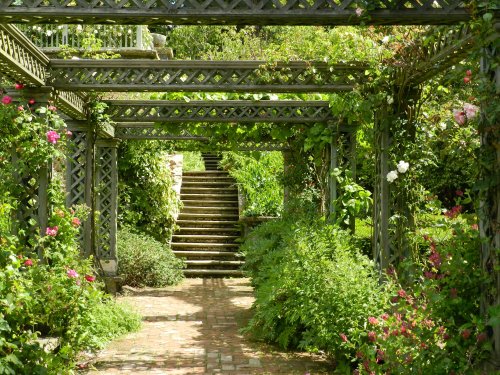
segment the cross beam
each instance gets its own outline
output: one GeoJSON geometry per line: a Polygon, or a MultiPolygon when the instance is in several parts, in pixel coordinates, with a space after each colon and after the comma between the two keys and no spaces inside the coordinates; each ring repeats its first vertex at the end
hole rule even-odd
{"type": "Polygon", "coordinates": [[[363,22],[375,25],[390,24],[452,24],[471,19],[471,12],[463,1],[455,0],[413,1],[385,0],[377,4],[375,9],[364,11],[364,15],[358,16],[355,9],[360,6],[356,0],[260,0],[256,1],[248,0],[171,0],[147,1],[127,0],[117,1],[113,0],[91,1],[86,0],[58,1],[7,0],[0,3],[0,23],[65,23],[108,24],[162,24],[189,25],[212,24],[255,25],[358,25],[363,22]]]}
{"type": "Polygon", "coordinates": [[[222,92],[323,92],[348,91],[362,81],[366,66],[360,63],[331,65],[321,62],[307,62],[299,61],[286,63],[282,62],[272,64],[261,61],[188,61],[172,60],[156,61],[134,60],[50,60],[50,85],[65,90],[96,91],[159,91],[222,92]]]}
{"type": "Polygon", "coordinates": [[[257,101],[239,100],[217,101],[172,101],[152,100],[146,101],[115,100],[106,102],[108,105],[107,113],[111,116],[113,121],[120,122],[157,122],[180,123],[196,122],[217,123],[303,123],[328,122],[334,119],[329,108],[329,103],[325,101],[281,101],[267,100],[257,101]]]}

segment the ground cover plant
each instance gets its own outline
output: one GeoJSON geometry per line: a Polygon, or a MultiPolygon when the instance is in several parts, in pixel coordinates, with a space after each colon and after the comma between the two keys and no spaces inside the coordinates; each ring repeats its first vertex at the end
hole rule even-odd
{"type": "MultiPolygon", "coordinates": [[[[0,330],[0,374],[45,374],[70,373],[74,367],[80,351],[98,349],[115,336],[137,329],[140,324],[139,317],[126,308],[111,301],[103,292],[101,283],[97,280],[92,258],[82,259],[78,241],[80,228],[88,214],[86,207],[65,207],[62,186],[62,167],[67,152],[65,139],[73,137],[53,105],[37,106],[33,99],[26,98],[15,105],[11,96],[4,94],[0,108],[0,330]],[[46,168],[48,161],[52,162],[53,179],[48,190],[48,203],[50,207],[47,227],[42,233],[36,219],[19,220],[21,213],[36,207],[28,192],[38,184],[36,177],[46,168]],[[44,347],[45,338],[51,338],[51,347],[44,347]]],[[[16,89],[23,92],[23,84],[16,84],[16,89]]]]}

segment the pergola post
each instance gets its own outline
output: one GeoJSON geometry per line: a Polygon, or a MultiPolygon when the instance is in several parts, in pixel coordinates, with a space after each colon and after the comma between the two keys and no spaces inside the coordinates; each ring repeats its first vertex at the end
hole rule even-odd
{"type": "Polygon", "coordinates": [[[329,214],[330,220],[335,220],[335,207],[334,203],[337,198],[337,181],[336,177],[332,174],[335,169],[338,168],[338,138],[339,136],[337,131],[333,131],[330,146],[329,164],[328,179],[329,201],[328,200],[329,214]]]}
{"type": "Polygon", "coordinates": [[[117,222],[118,188],[117,153],[118,140],[112,139],[98,139],[96,142],[96,151],[95,164],[96,170],[95,187],[95,209],[98,214],[94,222],[94,228],[96,248],[96,255],[105,277],[113,277],[117,275],[117,267],[118,267],[116,250],[117,242],[117,222]]]}
{"type": "MultiPolygon", "coordinates": [[[[348,162],[351,173],[351,176],[354,182],[357,182],[357,167],[356,148],[357,146],[356,131],[354,130],[348,134],[349,143],[348,158],[348,162]]],[[[353,235],[355,232],[355,217],[350,217],[349,227],[353,235]]]]}
{"type": "MultiPolygon", "coordinates": [[[[74,205],[85,204],[93,213],[93,188],[94,170],[95,146],[95,132],[92,126],[89,124],[82,125],[78,124],[73,124],[69,122],[68,127],[72,134],[69,140],[69,149],[66,161],[66,187],[67,193],[66,200],[66,204],[69,208],[74,205]]],[[[87,257],[91,255],[94,251],[92,244],[92,213],[83,223],[80,235],[80,239],[82,254],[87,257]]]]}
{"type": "MultiPolygon", "coordinates": [[[[485,85],[491,89],[487,99],[481,104],[481,112],[479,128],[481,144],[480,151],[480,180],[488,186],[480,191],[480,198],[478,216],[481,241],[481,267],[491,278],[483,287],[481,302],[481,309],[483,316],[488,316],[490,307],[497,307],[500,302],[500,277],[498,253],[500,249],[500,147],[500,120],[498,112],[494,110],[500,99],[500,66],[493,64],[498,60],[499,50],[499,43],[493,41],[498,41],[500,37],[500,20],[496,19],[495,28],[492,38],[492,44],[484,49],[481,60],[481,72],[486,80],[485,85]]],[[[492,325],[492,338],[493,346],[491,364],[496,369],[500,366],[500,325],[492,325]]]]}
{"type": "Polygon", "coordinates": [[[390,144],[389,121],[384,117],[385,111],[381,110],[375,114],[375,175],[373,201],[374,201],[373,214],[373,258],[378,267],[380,274],[391,264],[392,259],[389,230],[390,204],[389,183],[387,179],[387,175],[389,171],[389,157],[388,153],[390,144]]]}
{"type": "MultiPolygon", "coordinates": [[[[284,163],[284,176],[287,176],[288,173],[291,168],[292,160],[293,160],[292,151],[287,149],[287,150],[282,151],[284,163]]],[[[288,183],[287,184],[285,180],[284,189],[284,198],[283,196],[284,202],[283,200],[284,205],[283,206],[285,210],[287,209],[291,196],[291,188],[288,183]]]]}

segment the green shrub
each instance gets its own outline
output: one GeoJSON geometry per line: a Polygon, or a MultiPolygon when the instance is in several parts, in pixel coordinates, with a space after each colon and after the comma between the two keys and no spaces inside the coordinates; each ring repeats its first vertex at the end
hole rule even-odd
{"type": "Polygon", "coordinates": [[[168,242],[172,233],[175,222],[175,214],[179,211],[180,202],[176,193],[173,189],[173,179],[166,159],[167,151],[161,143],[153,141],[149,142],[126,141],[120,144],[119,151],[118,168],[120,185],[119,204],[119,220],[120,224],[134,227],[164,243],[168,242]]]}
{"type": "Polygon", "coordinates": [[[119,268],[118,272],[124,277],[124,281],[127,285],[140,287],[144,286],[159,287],[176,284],[182,280],[183,276],[182,270],[184,266],[183,261],[175,257],[171,250],[163,244],[157,241],[153,238],[144,234],[137,234],[132,232],[127,228],[123,228],[118,233],[118,238],[117,249],[119,261],[119,268]]]}
{"type": "Polygon", "coordinates": [[[361,330],[369,316],[381,312],[384,306],[385,291],[380,287],[372,263],[367,257],[360,255],[350,242],[349,233],[324,223],[321,219],[295,221],[291,218],[263,224],[253,232],[242,246],[242,251],[247,255],[247,266],[256,288],[255,314],[247,327],[247,331],[266,341],[275,342],[284,348],[293,347],[305,348],[311,350],[323,350],[339,358],[354,355],[353,350],[342,345],[342,335],[351,336],[351,340],[361,339],[353,336],[361,330]]]}
{"type": "Polygon", "coordinates": [[[243,216],[279,216],[283,207],[284,192],[283,183],[283,157],[281,152],[267,152],[246,154],[230,152],[225,154],[221,163],[224,169],[227,169],[232,177],[234,177],[239,185],[244,197],[244,205],[243,216]]]}
{"type": "Polygon", "coordinates": [[[205,167],[201,152],[182,152],[183,158],[183,171],[204,171],[205,167]]]}

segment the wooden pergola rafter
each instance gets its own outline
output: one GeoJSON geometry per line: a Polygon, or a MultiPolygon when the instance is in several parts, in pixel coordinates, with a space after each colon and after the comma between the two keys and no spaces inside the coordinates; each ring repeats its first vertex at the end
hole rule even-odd
{"type": "Polygon", "coordinates": [[[10,0],[0,3],[0,23],[74,23],[97,24],[143,24],[154,25],[158,24],[191,25],[215,24],[252,25],[357,25],[365,23],[376,25],[454,24],[471,19],[471,10],[463,1],[453,0],[415,1],[404,2],[393,0],[380,2],[372,9],[363,11],[366,3],[354,0],[288,0],[284,1],[276,0],[246,1],[236,0],[223,1],[183,0],[147,2],[132,0],[117,1],[111,0],[96,1],[78,0],[70,2],[51,1],[47,2],[24,0],[10,0]]]}

